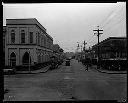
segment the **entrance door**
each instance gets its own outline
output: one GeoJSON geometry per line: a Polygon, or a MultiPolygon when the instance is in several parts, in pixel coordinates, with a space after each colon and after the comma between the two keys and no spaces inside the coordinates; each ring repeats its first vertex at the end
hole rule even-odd
{"type": "Polygon", "coordinates": [[[25,52],[24,56],[23,54],[22,64],[25,65],[29,65],[29,62],[31,65],[31,59],[28,52],[25,52]]]}
{"type": "Polygon", "coordinates": [[[16,56],[14,52],[12,54],[11,52],[10,59],[10,66],[16,66],[16,56]]]}

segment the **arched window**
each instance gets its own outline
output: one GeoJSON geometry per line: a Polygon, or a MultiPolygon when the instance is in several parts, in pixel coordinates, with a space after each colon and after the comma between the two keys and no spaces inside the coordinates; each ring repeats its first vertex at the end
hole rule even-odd
{"type": "Polygon", "coordinates": [[[14,52],[12,52],[10,56],[10,66],[15,66],[16,64],[16,56],[14,52]]]}
{"type": "Polygon", "coordinates": [[[21,43],[25,43],[25,31],[23,30],[21,30],[21,43]]]}
{"type": "Polygon", "coordinates": [[[31,58],[28,52],[25,52],[22,59],[22,64],[25,65],[29,65],[29,62],[31,65],[31,58]]]}
{"type": "Polygon", "coordinates": [[[15,31],[13,30],[11,30],[11,43],[15,43],[15,31]]]}

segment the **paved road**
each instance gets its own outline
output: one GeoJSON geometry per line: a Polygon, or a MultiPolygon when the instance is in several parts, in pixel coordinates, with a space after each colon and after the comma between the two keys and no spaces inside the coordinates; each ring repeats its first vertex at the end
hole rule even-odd
{"type": "Polygon", "coordinates": [[[35,74],[20,74],[7,76],[6,74],[4,81],[4,87],[8,89],[10,91],[4,95],[5,99],[3,100],[14,101],[49,101],[72,100],[73,97],[73,100],[120,100],[118,101],[126,100],[126,89],[127,85],[126,80],[126,74],[109,74],[101,73],[96,70],[91,68],[87,71],[85,71],[85,66],[84,66],[80,63],[79,63],[75,60],[71,60],[71,65],[66,67],[64,63],[60,68],[55,70],[49,71],[47,73],[35,74]]]}

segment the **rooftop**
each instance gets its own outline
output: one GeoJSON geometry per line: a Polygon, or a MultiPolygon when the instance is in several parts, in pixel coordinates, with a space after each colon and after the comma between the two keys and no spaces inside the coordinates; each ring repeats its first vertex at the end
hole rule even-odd
{"type": "MultiPolygon", "coordinates": [[[[101,44],[112,40],[126,40],[126,37],[110,37],[106,39],[100,42],[99,43],[100,46],[101,44]]],[[[98,45],[99,44],[96,44],[91,47],[94,47],[98,45]]]]}
{"type": "MultiPolygon", "coordinates": [[[[14,25],[18,24],[23,25],[27,25],[31,24],[32,26],[32,24],[35,25],[36,25],[46,32],[46,29],[40,24],[36,18],[24,18],[20,19],[6,19],[6,25],[14,25]]],[[[50,35],[46,33],[46,35],[52,39],[53,39],[50,35]]]]}

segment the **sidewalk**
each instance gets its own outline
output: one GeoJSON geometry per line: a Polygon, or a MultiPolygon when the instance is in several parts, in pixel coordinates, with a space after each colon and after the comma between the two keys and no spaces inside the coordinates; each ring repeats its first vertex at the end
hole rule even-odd
{"type": "Polygon", "coordinates": [[[95,66],[91,66],[90,69],[96,69],[98,72],[110,74],[127,74],[127,71],[117,71],[107,70],[101,69],[97,69],[97,68],[96,64],[95,66]]]}
{"type": "Polygon", "coordinates": [[[16,74],[31,74],[44,73],[48,71],[50,67],[50,65],[47,66],[38,70],[34,70],[30,72],[28,71],[16,71],[16,74]]]}

